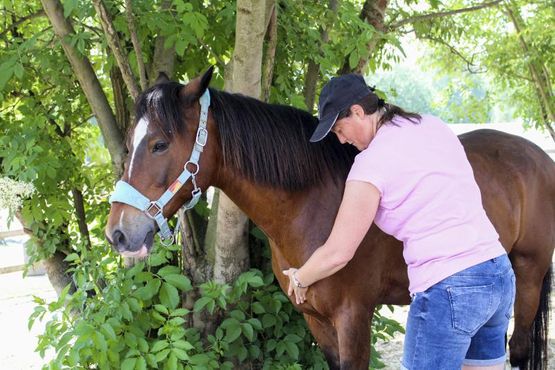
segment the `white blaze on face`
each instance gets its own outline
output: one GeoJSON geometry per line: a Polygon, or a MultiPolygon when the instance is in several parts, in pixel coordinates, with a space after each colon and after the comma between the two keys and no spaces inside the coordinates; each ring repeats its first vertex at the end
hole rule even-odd
{"type": "Polygon", "coordinates": [[[139,146],[146,136],[148,127],[148,120],[144,117],[142,117],[137,124],[134,131],[132,148],[130,164],[128,177],[131,179],[134,164],[135,156],[136,151],[139,146]]]}

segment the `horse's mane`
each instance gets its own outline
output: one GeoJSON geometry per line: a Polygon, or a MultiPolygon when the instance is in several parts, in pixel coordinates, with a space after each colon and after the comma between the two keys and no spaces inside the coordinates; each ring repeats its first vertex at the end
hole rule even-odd
{"type": "MultiPolygon", "coordinates": [[[[260,184],[289,191],[295,191],[319,184],[330,178],[343,182],[358,150],[349,145],[342,145],[332,133],[319,143],[310,143],[309,139],[318,122],[317,118],[304,111],[292,107],[264,103],[258,100],[238,94],[231,94],[210,88],[211,100],[211,111],[215,119],[220,136],[224,165],[234,169],[251,181],[260,184]]],[[[179,91],[182,85],[173,82],[156,85],[144,92],[137,101],[137,119],[147,114],[150,122],[157,122],[165,133],[183,132],[182,113],[179,107],[183,103],[179,98],[179,91]]]]}

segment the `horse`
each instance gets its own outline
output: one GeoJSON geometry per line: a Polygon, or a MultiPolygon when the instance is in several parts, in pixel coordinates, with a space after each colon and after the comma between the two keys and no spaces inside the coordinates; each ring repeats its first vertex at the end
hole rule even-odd
{"type": "MultiPolygon", "coordinates": [[[[309,143],[308,139],[317,124],[317,119],[308,113],[291,107],[264,103],[252,98],[208,88],[212,74],[210,70],[185,85],[169,81],[160,83],[144,91],[137,101],[137,124],[130,132],[130,152],[122,179],[148,200],[158,199],[183,170],[189,174],[186,183],[180,183],[173,197],[162,207],[154,207],[158,216],[171,217],[198,190],[214,186],[225,192],[266,234],[270,243],[273,271],[282,290],[287,292],[288,278],[281,271],[301,266],[329,235],[341,200],[345,179],[358,151],[349,145],[341,145],[334,135],[329,135],[320,143],[309,143]],[[199,140],[199,120],[205,109],[207,138],[199,140]],[[202,144],[200,160],[192,165],[186,158],[202,144]],[[211,100],[210,109],[202,108],[199,100],[209,93],[211,100]]],[[[547,365],[546,345],[552,258],[555,241],[555,164],[540,148],[525,139],[492,130],[478,130],[460,136],[482,194],[484,207],[510,257],[516,276],[515,326],[509,344],[511,365],[523,369],[545,369],[547,365]]],[[[378,304],[409,305],[407,268],[402,255],[402,243],[372,224],[350,264],[335,274],[312,285],[308,291],[306,301],[298,306],[292,298],[292,304],[302,312],[309,328],[331,369],[368,369],[370,353],[370,321],[378,304]]],[[[150,250],[157,225],[150,211],[117,200],[112,203],[105,236],[119,253],[135,254],[150,250]]]]}

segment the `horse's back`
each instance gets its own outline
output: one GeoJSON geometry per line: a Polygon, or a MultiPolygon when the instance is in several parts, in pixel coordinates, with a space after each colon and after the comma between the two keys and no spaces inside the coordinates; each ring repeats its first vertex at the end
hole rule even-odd
{"type": "Polygon", "coordinates": [[[521,137],[494,130],[483,129],[470,132],[459,136],[472,166],[481,191],[485,209],[498,232],[503,246],[509,251],[515,248],[514,252],[535,255],[540,254],[546,257],[551,257],[555,241],[555,163],[540,147],[521,137]]]}

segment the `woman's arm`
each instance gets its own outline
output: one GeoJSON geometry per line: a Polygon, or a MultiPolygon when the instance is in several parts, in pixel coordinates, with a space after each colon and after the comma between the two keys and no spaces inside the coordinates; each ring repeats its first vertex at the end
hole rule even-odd
{"type": "Polygon", "coordinates": [[[290,278],[289,296],[295,290],[298,304],[303,302],[307,289],[299,289],[298,295],[296,287],[293,283],[293,273],[297,280],[303,287],[307,287],[315,282],[332,275],[343,267],[351,260],[373,221],[380,201],[380,194],[377,188],[370,183],[359,181],[347,181],[343,198],[330,235],[324,245],[318,248],[300,269],[291,269],[284,271],[290,278]]]}

